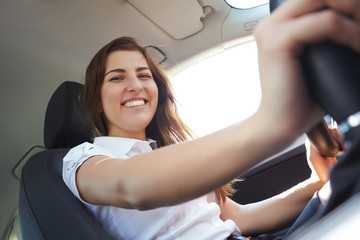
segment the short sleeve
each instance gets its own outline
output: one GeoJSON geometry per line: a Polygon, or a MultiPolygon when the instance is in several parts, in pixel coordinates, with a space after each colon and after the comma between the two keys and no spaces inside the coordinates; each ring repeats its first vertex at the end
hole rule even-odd
{"type": "Polygon", "coordinates": [[[110,157],[114,157],[112,153],[101,147],[92,144],[87,142],[79,145],[71,149],[65,156],[63,160],[63,172],[62,176],[65,183],[75,196],[80,200],[84,202],[81,198],[77,188],[76,181],[76,174],[77,170],[81,165],[85,161],[91,157],[98,155],[104,155],[110,157]]]}

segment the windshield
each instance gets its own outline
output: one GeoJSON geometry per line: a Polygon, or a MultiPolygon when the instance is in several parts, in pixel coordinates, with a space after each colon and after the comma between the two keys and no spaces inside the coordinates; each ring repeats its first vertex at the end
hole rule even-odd
{"type": "Polygon", "coordinates": [[[257,50],[255,41],[251,41],[228,49],[222,52],[195,64],[172,77],[172,82],[178,102],[179,112],[184,122],[199,136],[205,135],[245,119],[254,113],[257,109],[259,105],[261,97],[261,93],[257,59],[257,50]]]}

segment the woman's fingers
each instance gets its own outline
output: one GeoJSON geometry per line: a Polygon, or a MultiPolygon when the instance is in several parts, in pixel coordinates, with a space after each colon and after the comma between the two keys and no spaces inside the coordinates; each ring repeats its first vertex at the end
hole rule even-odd
{"type": "Polygon", "coordinates": [[[327,5],[331,8],[335,9],[348,16],[358,22],[360,22],[360,1],[356,0],[326,0],[327,5]]]}
{"type": "Polygon", "coordinates": [[[331,40],[340,44],[348,46],[354,50],[360,53],[360,24],[332,10],[323,10],[320,12],[312,13],[290,21],[284,25],[284,30],[282,36],[284,47],[290,44],[289,49],[293,48],[293,49],[297,50],[299,45],[304,45],[308,43],[315,43],[327,40],[331,40]],[[285,31],[285,25],[287,25],[285,31]]]}
{"type": "Polygon", "coordinates": [[[323,157],[311,144],[309,140],[306,140],[305,144],[307,152],[306,151],[307,155],[308,164],[313,174],[313,177],[317,176],[317,178],[324,182],[328,181],[331,170],[336,163],[337,161],[335,157],[323,157]]]}
{"type": "MultiPolygon", "coordinates": [[[[287,0],[271,17],[261,23],[258,27],[264,36],[257,36],[260,41],[262,37],[266,38],[264,46],[269,45],[268,47],[274,49],[283,50],[291,53],[296,56],[302,49],[305,45],[320,42],[324,40],[331,40],[335,42],[349,47],[360,53],[360,0],[287,0]],[[270,41],[269,37],[276,36],[276,41],[270,41]]],[[[255,35],[259,35],[259,31],[255,31],[255,35]]]]}
{"type": "Polygon", "coordinates": [[[278,7],[272,14],[272,21],[282,21],[291,19],[296,18],[305,14],[323,9],[326,5],[324,0],[284,0],[284,1],[281,5],[281,7],[278,7]]]}

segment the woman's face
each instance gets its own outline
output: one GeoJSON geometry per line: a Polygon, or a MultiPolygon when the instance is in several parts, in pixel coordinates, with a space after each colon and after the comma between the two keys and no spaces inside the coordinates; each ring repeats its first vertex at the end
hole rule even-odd
{"type": "Polygon", "coordinates": [[[120,50],[111,53],[107,59],[104,81],[101,88],[101,92],[102,110],[107,117],[108,123],[109,136],[113,136],[133,138],[144,140],[146,139],[145,133],[145,129],[151,121],[155,114],[158,102],[158,89],[146,60],[140,52],[136,51],[126,51],[120,50]]]}

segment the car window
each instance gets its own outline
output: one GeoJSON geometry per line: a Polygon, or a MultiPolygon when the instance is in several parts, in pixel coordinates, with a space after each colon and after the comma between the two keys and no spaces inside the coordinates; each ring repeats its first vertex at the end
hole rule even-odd
{"type": "Polygon", "coordinates": [[[20,240],[22,239],[21,236],[19,224],[18,219],[19,218],[15,217],[11,228],[9,234],[7,238],[4,239],[11,240],[20,240]]]}
{"type": "Polygon", "coordinates": [[[207,58],[189,67],[173,76],[171,79],[178,102],[179,113],[183,120],[199,137],[220,129],[247,118],[255,112],[259,105],[261,97],[260,83],[258,71],[257,56],[257,50],[255,41],[251,40],[231,48],[207,58]]]}
{"type": "Polygon", "coordinates": [[[265,4],[269,3],[269,0],[226,0],[224,1],[232,7],[240,9],[246,9],[251,8],[265,4]]]}

